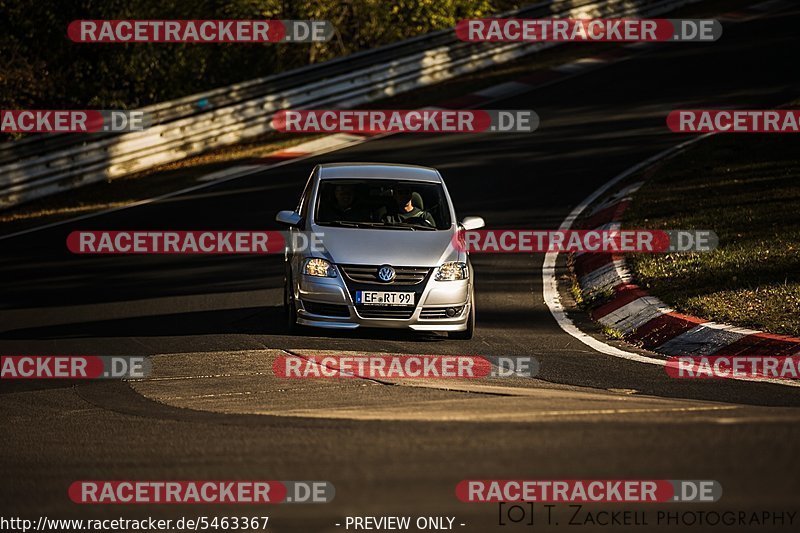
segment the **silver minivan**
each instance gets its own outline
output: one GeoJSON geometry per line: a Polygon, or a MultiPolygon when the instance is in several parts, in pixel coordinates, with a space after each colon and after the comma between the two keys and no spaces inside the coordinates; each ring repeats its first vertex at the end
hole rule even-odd
{"type": "Polygon", "coordinates": [[[278,212],[275,220],[288,226],[292,246],[287,247],[284,304],[289,328],[294,331],[300,326],[342,329],[353,329],[361,327],[390,328],[443,332],[456,339],[471,339],[475,328],[474,273],[467,252],[457,244],[458,231],[482,228],[485,222],[479,217],[468,217],[459,223],[442,177],[436,169],[419,166],[371,163],[336,163],[316,166],[308,180],[296,210],[278,212]]]}

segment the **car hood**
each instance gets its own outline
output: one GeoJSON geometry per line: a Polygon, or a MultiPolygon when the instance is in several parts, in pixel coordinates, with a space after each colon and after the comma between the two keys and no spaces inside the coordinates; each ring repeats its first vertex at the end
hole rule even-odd
{"type": "Polygon", "coordinates": [[[321,235],[320,239],[324,250],[321,255],[332,262],[341,264],[381,265],[433,267],[447,261],[464,260],[463,255],[451,245],[455,230],[441,231],[409,231],[405,230],[317,227],[316,232],[321,235]]]}

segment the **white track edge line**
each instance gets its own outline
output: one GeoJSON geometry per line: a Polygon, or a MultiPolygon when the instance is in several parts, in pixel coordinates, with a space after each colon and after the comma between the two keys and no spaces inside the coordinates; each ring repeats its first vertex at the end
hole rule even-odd
{"type": "MultiPolygon", "coordinates": [[[[667,360],[626,351],[602,342],[579,329],[567,315],[558,292],[558,281],[555,274],[555,270],[558,252],[547,252],[542,266],[543,298],[552,316],[563,331],[594,350],[603,354],[632,361],[666,367],[667,360]]],[[[690,139],[660,152],[629,168],[611,179],[598,188],[574,208],[559,226],[558,230],[569,230],[585,209],[616,184],[631,175],[659,161],[675,155],[696,143],[715,134],[711,132],[690,139]]],[[[766,378],[744,377],[734,377],[729,379],[776,384],[800,388],[800,381],[766,378]]]]}

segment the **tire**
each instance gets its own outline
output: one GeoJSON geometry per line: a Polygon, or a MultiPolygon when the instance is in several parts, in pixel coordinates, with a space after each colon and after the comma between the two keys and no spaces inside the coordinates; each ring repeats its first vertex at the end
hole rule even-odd
{"type": "Polygon", "coordinates": [[[289,334],[297,334],[301,332],[301,326],[297,324],[297,312],[296,303],[293,296],[293,291],[291,279],[289,277],[284,284],[284,311],[286,328],[289,334]]]}
{"type": "Polygon", "coordinates": [[[467,328],[462,331],[458,331],[448,332],[448,338],[455,340],[469,340],[473,338],[475,327],[475,312],[474,293],[470,293],[470,313],[467,322],[467,328]]]}

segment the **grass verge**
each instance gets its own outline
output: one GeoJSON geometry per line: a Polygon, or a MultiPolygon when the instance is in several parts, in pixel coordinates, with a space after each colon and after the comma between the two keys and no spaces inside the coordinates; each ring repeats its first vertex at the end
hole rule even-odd
{"type": "Polygon", "coordinates": [[[637,283],[679,311],[716,321],[783,334],[800,335],[800,178],[800,152],[795,135],[721,134],[700,142],[697,146],[661,165],[636,194],[631,207],[624,216],[624,227],[658,229],[713,229],[719,237],[719,248],[711,253],[631,255],[629,261],[637,283]]]}

